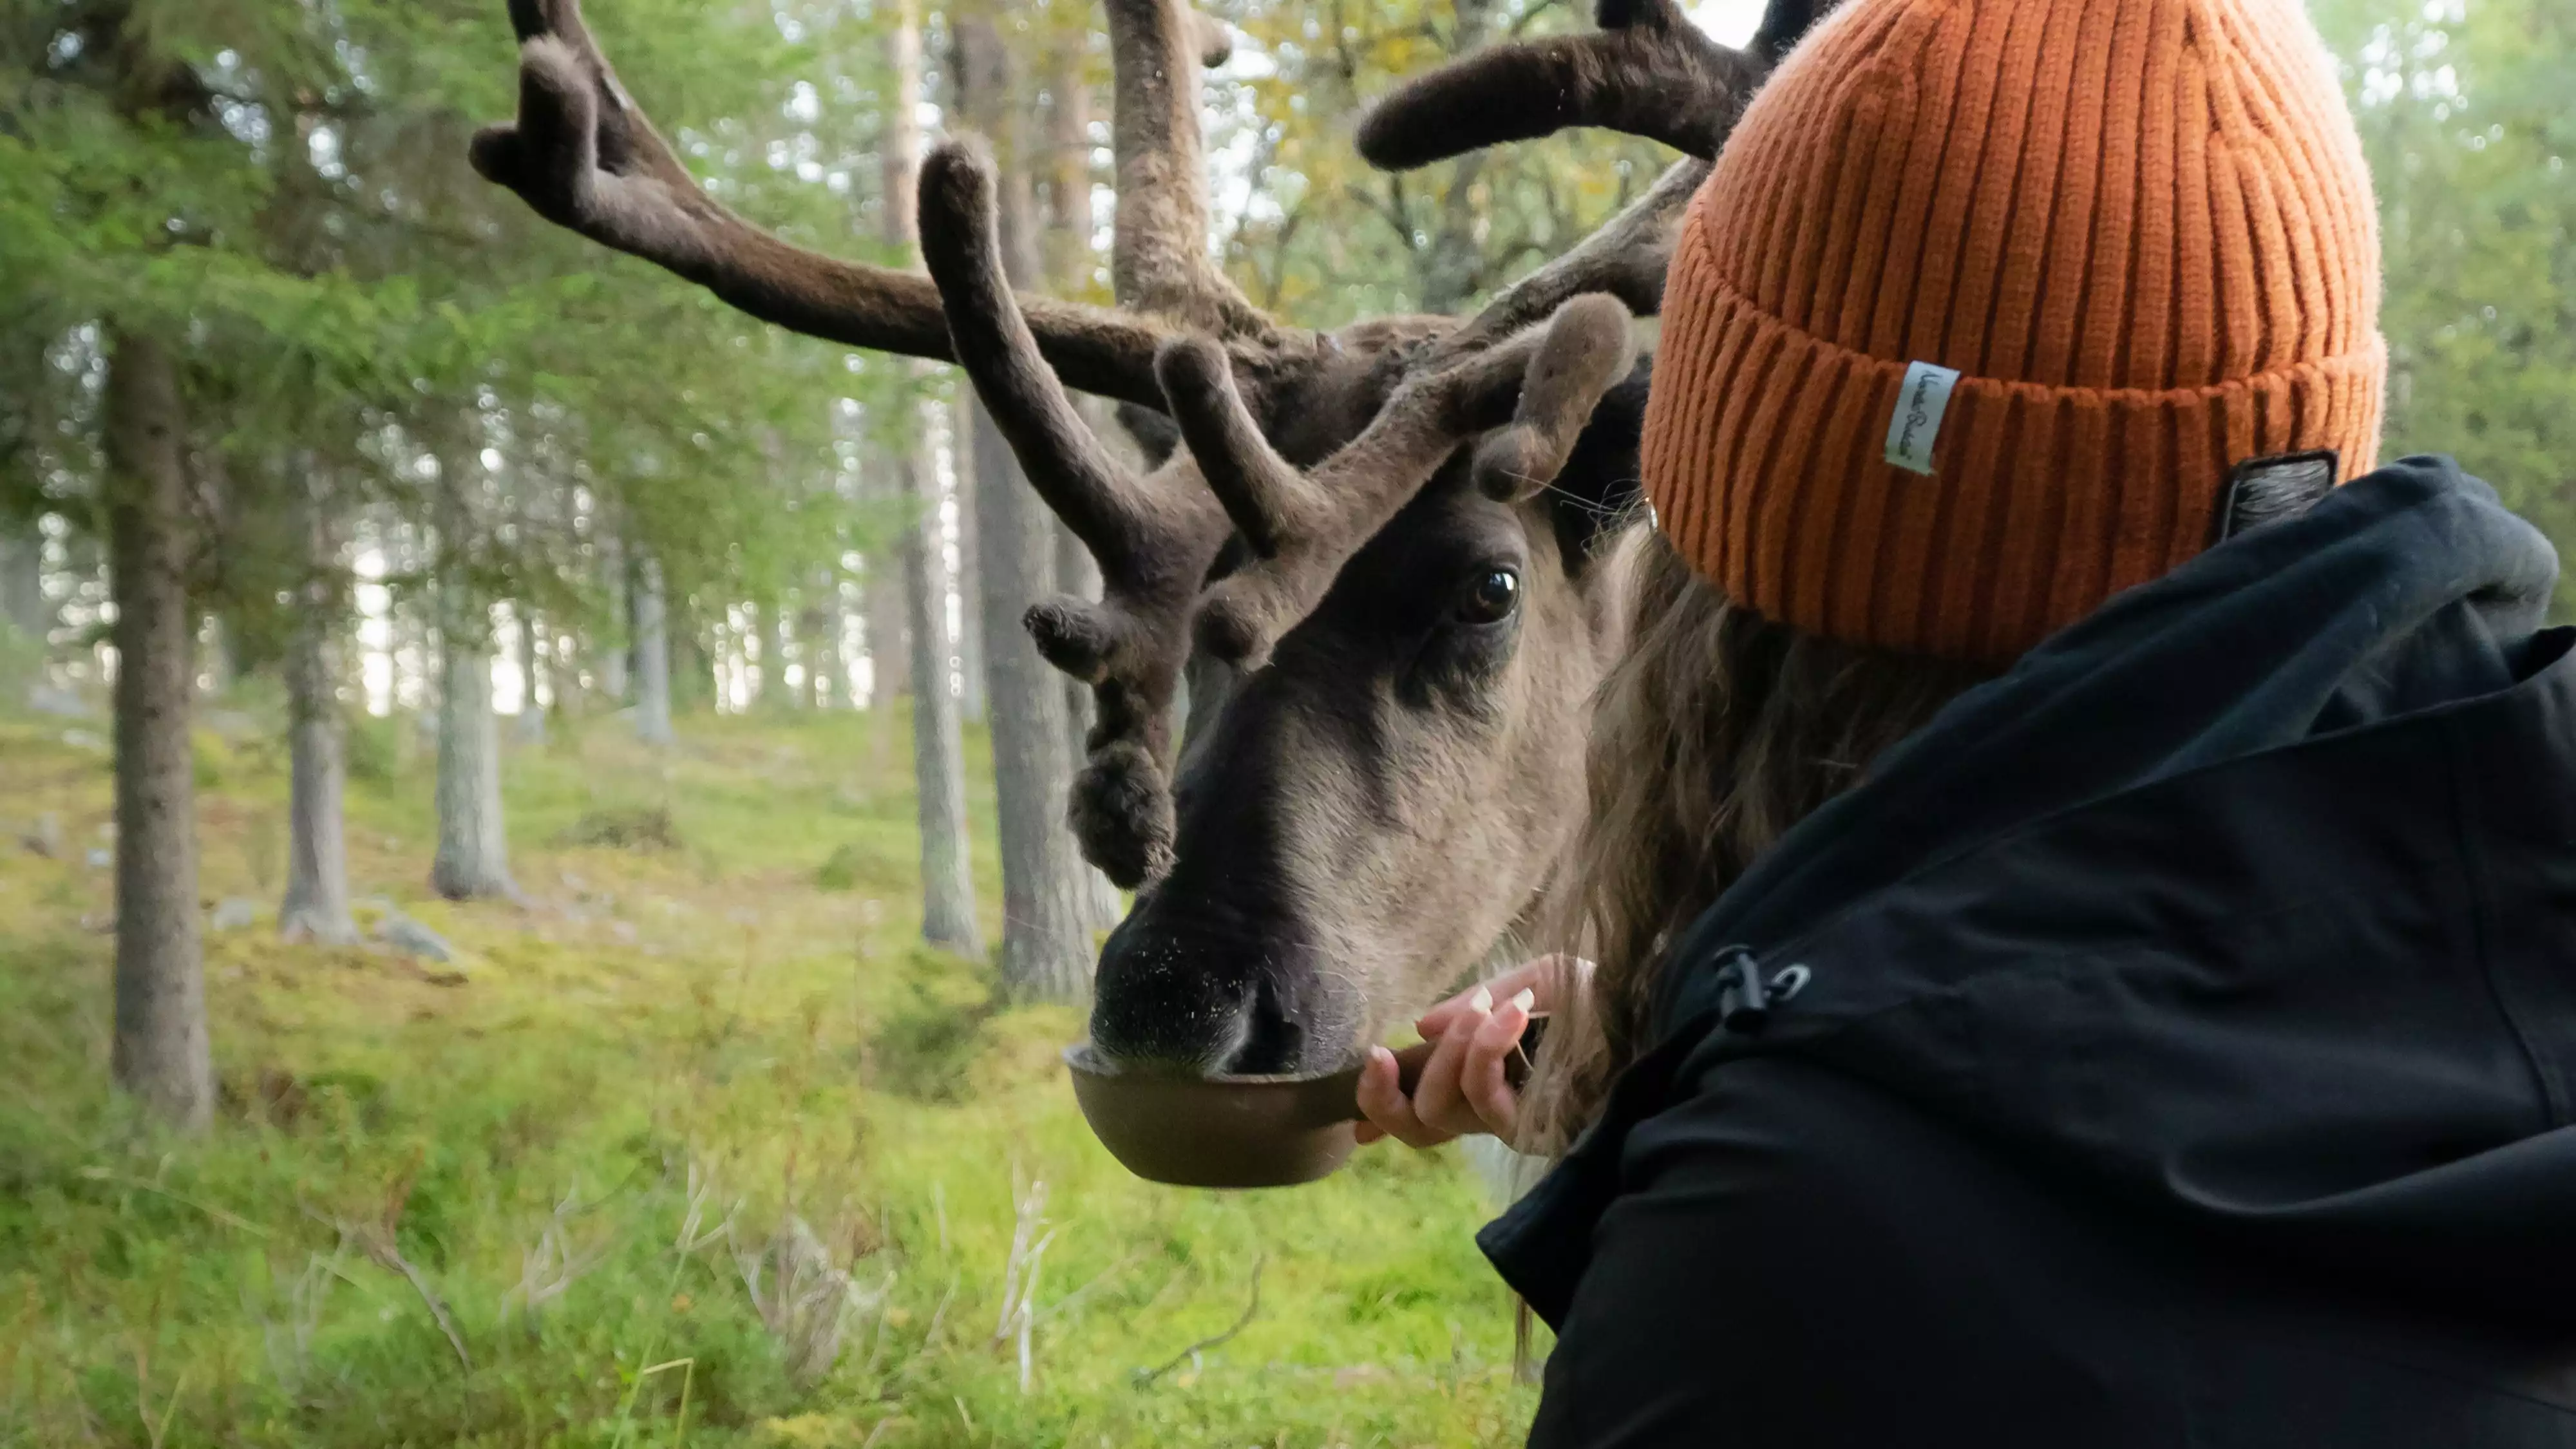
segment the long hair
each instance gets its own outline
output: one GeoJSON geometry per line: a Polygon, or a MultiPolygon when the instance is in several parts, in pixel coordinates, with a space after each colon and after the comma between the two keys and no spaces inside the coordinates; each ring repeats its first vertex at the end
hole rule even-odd
{"type": "Polygon", "coordinates": [[[1843,644],[1793,631],[1740,607],[1694,572],[1655,528],[1635,529],[1628,649],[1598,686],[1587,760],[1588,811],[1556,883],[1544,937],[1567,955],[1595,961],[1588,990],[1565,990],[1529,1097],[1522,1151],[1557,1152],[1593,1117],[1612,1077],[1652,1044],[1649,1016],[1663,958],[1675,937],[1796,822],[1861,779],[1875,757],[1929,720],[1949,700],[1991,673],[1978,667],[1843,644]]]}

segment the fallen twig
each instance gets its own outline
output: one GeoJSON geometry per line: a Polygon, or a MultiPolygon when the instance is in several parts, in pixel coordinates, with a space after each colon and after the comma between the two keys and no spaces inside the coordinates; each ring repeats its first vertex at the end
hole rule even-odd
{"type": "Polygon", "coordinates": [[[1250,1277],[1249,1301],[1243,1313],[1231,1327],[1220,1333],[1193,1343],[1164,1364],[1150,1370],[1137,1370],[1134,1382],[1138,1388],[1148,1387],[1157,1379],[1207,1350],[1220,1345],[1236,1336],[1253,1321],[1258,1312],[1261,1273],[1266,1263],[1266,1252],[1257,1256],[1250,1277]]]}
{"type": "Polygon", "coordinates": [[[222,1208],[150,1181],[98,1166],[78,1168],[77,1175],[84,1179],[145,1191],[195,1209],[222,1224],[264,1239],[272,1236],[269,1230],[222,1208]]]}
{"type": "Polygon", "coordinates": [[[370,1255],[382,1265],[400,1273],[415,1289],[438,1327],[447,1339],[463,1368],[471,1373],[474,1366],[469,1351],[447,1307],[419,1270],[406,1259],[389,1239],[365,1235],[362,1239],[370,1255]]]}
{"type": "Polygon", "coordinates": [[[531,1332],[537,1331],[543,1306],[568,1291],[577,1280],[609,1255],[619,1243],[615,1231],[606,1232],[588,1248],[576,1250],[571,1244],[570,1222],[587,1209],[577,1203],[577,1190],[570,1190],[554,1209],[535,1246],[522,1249],[522,1275],[519,1284],[504,1294],[501,1309],[505,1322],[514,1299],[521,1307],[531,1332]]]}

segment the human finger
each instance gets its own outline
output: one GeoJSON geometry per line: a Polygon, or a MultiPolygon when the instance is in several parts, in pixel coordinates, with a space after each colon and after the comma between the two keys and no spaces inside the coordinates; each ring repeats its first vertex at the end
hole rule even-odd
{"type": "Polygon", "coordinates": [[[1427,1125],[1452,1135],[1485,1130],[1462,1088],[1461,1075],[1475,1032],[1492,1013],[1491,994],[1481,992],[1468,1003],[1467,1014],[1453,1018],[1419,1075],[1411,1100],[1416,1116],[1427,1125]]]}
{"type": "Polygon", "coordinates": [[[1534,992],[1533,1013],[1545,1013],[1561,1008],[1558,999],[1568,981],[1578,987],[1589,976],[1590,962],[1559,953],[1534,958],[1432,1007],[1416,1022],[1416,1029],[1427,1039],[1444,1030],[1462,1015],[1478,991],[1488,992],[1488,999],[1507,999],[1525,990],[1534,992]]]}
{"type": "Polygon", "coordinates": [[[1401,1088],[1399,1067],[1392,1050],[1376,1045],[1364,1060],[1355,1098],[1365,1117],[1357,1130],[1362,1141],[1373,1141],[1380,1136],[1391,1136],[1411,1147],[1428,1148],[1446,1140],[1449,1135],[1425,1124],[1401,1088]]]}
{"type": "Polygon", "coordinates": [[[1509,1082],[1508,1069],[1530,1020],[1536,993],[1525,987],[1492,1013],[1474,1032],[1465,1055],[1461,1077],[1462,1094],[1485,1129],[1508,1143],[1515,1138],[1517,1123],[1518,1093],[1509,1082]]]}

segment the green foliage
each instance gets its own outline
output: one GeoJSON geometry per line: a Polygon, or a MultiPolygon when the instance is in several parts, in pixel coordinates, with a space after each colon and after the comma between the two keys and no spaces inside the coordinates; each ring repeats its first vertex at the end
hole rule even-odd
{"type": "Polygon", "coordinates": [[[0,699],[13,700],[23,699],[30,687],[41,679],[45,651],[41,642],[28,637],[6,621],[0,621],[0,699]]]}
{"type": "MultiPolygon", "coordinates": [[[[2558,0],[2448,0],[2316,0],[2320,20],[2338,52],[2379,192],[2389,288],[2384,324],[2393,352],[2387,452],[2451,452],[2565,546],[2576,538],[2576,303],[2576,117],[2566,99],[2576,88],[2576,12],[2558,0]]],[[[2576,610],[2576,577],[2561,575],[2561,611],[2576,610]]]]}
{"type": "Polygon", "coordinates": [[[1493,40],[1589,28],[1591,8],[1540,0],[1408,0],[1364,7],[1240,0],[1226,14],[1253,42],[1237,66],[1239,95],[1216,94],[1236,111],[1232,125],[1214,139],[1250,150],[1258,183],[1225,243],[1229,265],[1254,299],[1303,324],[1325,326],[1380,313],[1465,311],[1580,239],[1643,192],[1677,155],[1653,143],[1594,131],[1494,150],[1397,176],[1374,172],[1355,153],[1349,134],[1363,105],[1396,83],[1493,40]]]}
{"type": "MultiPolygon", "coordinates": [[[[436,489],[471,494],[428,566],[476,596],[513,597],[572,627],[605,615],[594,539],[603,522],[660,557],[676,598],[766,598],[836,579],[845,550],[878,548],[895,523],[840,502],[832,400],[855,389],[842,352],[754,325],[699,289],[552,228],[466,167],[466,138],[515,106],[515,44],[498,9],[466,0],[364,0],[324,8],[271,0],[135,0],[90,7],[0,0],[0,518],[52,512],[86,526],[97,481],[95,369],[115,329],[152,333],[182,354],[200,466],[222,476],[199,592],[256,651],[284,636],[280,613],[311,567],[294,508],[317,475],[330,511],[430,522],[436,489]]],[[[690,0],[625,0],[593,20],[718,195],[759,208],[784,201],[786,230],[807,238],[846,201],[778,166],[773,144],[798,124],[779,109],[816,47],[787,41],[768,7],[707,7],[690,0]]]]}
{"type": "Polygon", "coordinates": [[[397,716],[377,717],[357,714],[345,719],[342,735],[343,765],[348,780],[353,783],[382,788],[390,785],[395,777],[399,752],[396,731],[414,726],[408,718],[397,716]]]}
{"type": "Polygon", "coordinates": [[[857,886],[860,853],[855,847],[846,844],[836,848],[833,852],[815,872],[814,883],[819,889],[834,891],[847,891],[857,886]]]}
{"type": "MultiPolygon", "coordinates": [[[[261,927],[211,935],[208,978],[224,1110],[209,1138],[171,1142],[105,1088],[108,939],[84,927],[110,883],[78,859],[0,854],[0,1053],[13,1063],[11,1109],[0,1113],[0,1444],[371,1446],[393,1443],[917,1446],[1518,1443],[1533,1397],[1511,1381],[1512,1308],[1469,1242],[1482,1192],[1454,1159],[1375,1148],[1327,1184],[1266,1195],[1185,1192],[1142,1185],[1106,1159],[1077,1117],[1054,1053],[1081,1025],[1064,1009],[995,1010],[987,971],[913,945],[912,843],[900,740],[871,771],[869,721],[827,717],[706,722],[669,758],[636,748],[610,723],[507,758],[506,785],[528,841],[553,841],[602,803],[666,794],[679,827],[728,861],[713,880],[673,856],[596,847],[523,847],[515,859],[531,905],[458,907],[425,898],[427,779],[352,788],[352,881],[454,940],[474,961],[460,978],[376,950],[281,946],[261,927]],[[851,1318],[828,1370],[799,1374],[800,1331],[769,1294],[797,1269],[848,1274],[851,1318]],[[1019,1389],[1016,1342],[995,1340],[1020,1207],[1044,1183],[1029,1392],[1019,1389]],[[899,882],[881,901],[807,887],[810,862],[851,841],[864,878],[899,882]],[[1260,1311],[1241,1334],[1137,1382],[1238,1319],[1259,1273],[1260,1311]],[[450,1317],[471,1369],[433,1318],[424,1287],[450,1317]]],[[[58,813],[67,840],[89,840],[109,812],[109,776],[42,723],[0,721],[0,811],[58,813]]],[[[208,896],[248,892],[247,822],[283,804],[279,764],[244,755],[202,802],[208,896]]],[[[972,782],[979,824],[990,826],[990,780],[972,782]]]]}
{"type": "Polygon", "coordinates": [[[196,730],[191,733],[191,765],[193,782],[200,790],[217,788],[222,784],[233,756],[232,750],[224,740],[210,731],[196,730]]]}
{"type": "Polygon", "coordinates": [[[659,805],[608,806],[587,812],[559,835],[559,843],[570,846],[594,846],[633,851],[668,851],[682,849],[681,835],[668,807],[659,805]]]}
{"type": "Polygon", "coordinates": [[[984,1029],[1001,1005],[992,982],[985,973],[957,971],[954,965],[917,948],[906,954],[899,971],[900,985],[883,1023],[869,1042],[870,1080],[881,1089],[919,1101],[958,1101],[964,1094],[977,1058],[990,1045],[984,1029]]]}

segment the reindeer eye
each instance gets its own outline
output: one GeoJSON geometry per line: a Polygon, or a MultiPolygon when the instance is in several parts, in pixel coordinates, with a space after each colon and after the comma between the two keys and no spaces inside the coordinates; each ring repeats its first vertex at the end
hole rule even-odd
{"type": "Polygon", "coordinates": [[[1506,568],[1495,568],[1485,572],[1475,579],[1462,598],[1456,611],[1460,622],[1471,624],[1492,624],[1509,617],[1517,607],[1520,581],[1516,572],[1506,568]]]}

